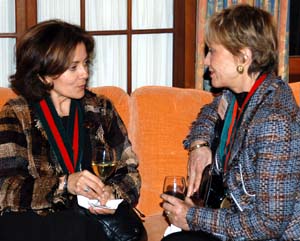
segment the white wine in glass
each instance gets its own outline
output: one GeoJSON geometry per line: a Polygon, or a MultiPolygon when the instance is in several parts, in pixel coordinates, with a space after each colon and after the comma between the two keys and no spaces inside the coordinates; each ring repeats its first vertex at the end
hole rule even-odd
{"type": "Polygon", "coordinates": [[[93,152],[92,163],[92,167],[93,171],[102,181],[103,182],[115,172],[116,167],[117,163],[116,162],[112,156],[109,151],[108,151],[103,147],[99,148],[98,146],[93,152]]]}
{"type": "Polygon", "coordinates": [[[186,189],[186,185],[185,178],[182,176],[166,176],[164,180],[163,192],[166,194],[177,197],[178,198],[182,200],[186,199],[185,198],[186,189]]]}

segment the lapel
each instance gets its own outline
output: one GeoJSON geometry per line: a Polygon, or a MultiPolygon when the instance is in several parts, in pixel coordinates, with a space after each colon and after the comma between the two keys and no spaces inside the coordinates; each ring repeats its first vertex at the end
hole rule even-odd
{"type": "Polygon", "coordinates": [[[231,150],[231,154],[229,158],[229,163],[228,161],[229,166],[239,162],[239,158],[237,158],[239,152],[243,150],[246,146],[243,146],[245,139],[248,134],[249,126],[261,104],[268,95],[267,94],[267,90],[270,85],[272,82],[268,75],[267,77],[263,82],[258,88],[252,97],[249,102],[246,110],[242,118],[240,126],[236,134],[233,145],[231,150]]]}

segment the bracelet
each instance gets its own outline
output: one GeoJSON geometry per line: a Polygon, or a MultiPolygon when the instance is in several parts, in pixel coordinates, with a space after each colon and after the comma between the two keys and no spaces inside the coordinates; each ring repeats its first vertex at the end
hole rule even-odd
{"type": "Polygon", "coordinates": [[[63,186],[63,193],[66,193],[64,194],[68,193],[68,180],[69,174],[66,174],[64,179],[63,186]]]}
{"type": "Polygon", "coordinates": [[[209,147],[209,143],[207,142],[203,142],[205,143],[197,144],[195,145],[190,148],[189,149],[189,153],[191,153],[193,151],[202,147],[209,147]]]}

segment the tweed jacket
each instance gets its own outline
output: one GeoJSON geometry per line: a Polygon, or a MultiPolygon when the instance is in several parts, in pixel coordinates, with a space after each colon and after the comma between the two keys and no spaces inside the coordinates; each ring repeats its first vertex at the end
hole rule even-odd
{"type": "MultiPolygon", "coordinates": [[[[14,211],[18,212],[31,210],[37,213],[45,215],[50,212],[66,208],[73,202],[76,201],[76,196],[69,194],[65,194],[58,191],[59,177],[64,175],[62,167],[57,160],[53,151],[48,141],[45,131],[37,117],[35,109],[21,96],[7,102],[0,113],[0,213],[10,211],[14,211]]],[[[118,164],[114,177],[110,178],[110,183],[117,197],[127,199],[132,205],[136,205],[138,201],[141,182],[140,175],[138,171],[138,159],[132,149],[125,126],[110,100],[102,96],[98,96],[87,90],[85,96],[80,100],[84,111],[84,124],[85,132],[89,139],[91,146],[95,146],[101,142],[106,143],[112,148],[114,148],[117,156],[118,164]]]]}
{"type": "MultiPolygon", "coordinates": [[[[224,176],[224,182],[227,186],[232,201],[230,208],[213,209],[197,207],[190,208],[187,215],[187,220],[191,230],[202,230],[212,233],[223,240],[300,240],[300,117],[299,110],[288,84],[272,75],[268,75],[251,98],[245,111],[241,123],[234,140],[229,159],[229,167],[224,176]]],[[[216,97],[212,103],[203,107],[192,126],[189,134],[184,141],[185,148],[189,147],[192,142],[199,139],[211,142],[214,136],[213,132],[214,126],[219,117],[217,111],[220,100],[224,97],[230,104],[234,94],[228,90],[224,90],[221,95],[216,97]]],[[[216,156],[216,161],[220,162],[220,157],[216,156]]]]}

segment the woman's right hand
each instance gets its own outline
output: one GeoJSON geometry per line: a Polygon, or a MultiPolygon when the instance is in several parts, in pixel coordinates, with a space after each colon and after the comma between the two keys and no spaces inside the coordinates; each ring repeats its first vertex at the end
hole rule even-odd
{"type": "Polygon", "coordinates": [[[82,195],[90,199],[96,199],[100,200],[101,198],[105,193],[105,187],[104,183],[100,180],[100,178],[95,175],[87,170],[82,171],[70,174],[68,178],[68,183],[67,188],[69,193],[76,195],[82,195]]]}
{"type": "Polygon", "coordinates": [[[212,162],[212,152],[210,148],[205,146],[202,147],[194,150],[189,153],[188,168],[188,184],[187,197],[189,197],[193,195],[199,188],[201,182],[202,174],[203,171],[206,166],[212,162]]]}

